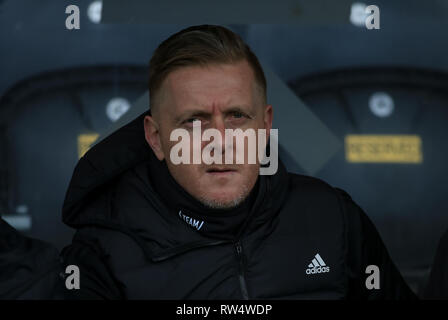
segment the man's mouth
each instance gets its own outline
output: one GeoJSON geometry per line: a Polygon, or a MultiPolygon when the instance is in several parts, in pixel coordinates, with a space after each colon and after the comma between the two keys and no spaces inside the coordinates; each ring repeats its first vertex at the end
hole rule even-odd
{"type": "Polygon", "coordinates": [[[237,170],[232,168],[226,167],[211,167],[206,170],[207,173],[215,175],[225,175],[235,173],[237,172],[237,170]]]}

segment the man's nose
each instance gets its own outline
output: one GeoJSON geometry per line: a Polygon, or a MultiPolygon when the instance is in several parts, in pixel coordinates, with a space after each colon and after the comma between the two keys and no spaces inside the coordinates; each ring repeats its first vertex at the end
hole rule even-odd
{"type": "MultiPolygon", "coordinates": [[[[220,132],[220,140],[218,141],[214,141],[214,148],[213,153],[218,152],[222,154],[223,156],[225,153],[226,146],[225,131],[226,127],[225,126],[225,119],[221,116],[216,116],[211,119],[211,121],[207,127],[207,129],[214,129],[220,132]]],[[[203,143],[203,147],[207,145],[213,141],[204,141],[203,143]]]]}
{"type": "Polygon", "coordinates": [[[219,131],[221,135],[221,144],[224,145],[225,143],[225,122],[223,118],[224,117],[218,116],[216,117],[214,117],[211,124],[211,127],[219,131]]]}

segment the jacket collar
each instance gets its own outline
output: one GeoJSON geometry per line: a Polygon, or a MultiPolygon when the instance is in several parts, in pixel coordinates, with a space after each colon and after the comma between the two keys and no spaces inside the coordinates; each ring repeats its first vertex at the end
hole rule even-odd
{"type": "Polygon", "coordinates": [[[175,216],[184,222],[184,225],[200,233],[211,237],[229,239],[234,238],[238,233],[245,220],[250,216],[253,206],[258,198],[263,199],[265,191],[265,180],[259,178],[250,193],[242,203],[235,207],[230,209],[214,209],[206,206],[192,196],[182,187],[177,183],[170,173],[166,165],[166,161],[160,161],[154,156],[151,155],[146,167],[148,171],[140,174],[140,179],[148,179],[152,184],[153,188],[157,194],[167,206],[167,213],[175,216]]]}

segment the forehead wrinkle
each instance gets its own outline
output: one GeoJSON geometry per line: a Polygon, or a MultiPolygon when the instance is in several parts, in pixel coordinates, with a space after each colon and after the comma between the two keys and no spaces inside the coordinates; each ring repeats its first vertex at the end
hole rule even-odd
{"type": "MultiPolygon", "coordinates": [[[[220,73],[219,69],[226,66],[200,66],[183,67],[168,74],[163,84],[159,101],[163,101],[175,108],[170,110],[174,114],[193,109],[201,109],[207,112],[212,112],[216,106],[223,110],[237,106],[242,107],[247,105],[250,109],[251,113],[255,113],[254,107],[259,104],[259,90],[252,71],[250,68],[250,73],[243,74],[239,81],[234,81],[224,82],[217,81],[215,86],[214,78],[219,77],[220,73]],[[193,69],[205,71],[197,79],[188,71],[193,69]],[[251,91],[250,98],[246,93],[246,86],[241,86],[242,82],[246,83],[250,82],[251,91]],[[243,97],[244,101],[232,101],[236,92],[238,92],[238,97],[243,97]],[[204,77],[210,79],[209,83],[205,86],[206,91],[204,93],[204,77]],[[168,94],[171,92],[177,92],[177,94],[168,94]],[[213,73],[206,73],[209,71],[213,73]]],[[[244,66],[242,69],[248,66],[244,66]]]]}

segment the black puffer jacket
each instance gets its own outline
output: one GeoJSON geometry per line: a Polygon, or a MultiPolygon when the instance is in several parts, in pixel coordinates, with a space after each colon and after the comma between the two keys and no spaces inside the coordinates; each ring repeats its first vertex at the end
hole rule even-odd
{"type": "Polygon", "coordinates": [[[158,182],[151,177],[149,167],[155,157],[144,139],[143,115],[95,146],[78,163],[67,193],[63,210],[64,223],[78,229],[72,243],[64,249],[62,254],[65,264],[76,264],[81,270],[81,289],[72,291],[74,298],[142,299],[366,299],[406,299],[415,297],[403,280],[390,258],[375,228],[368,218],[346,193],[314,178],[287,173],[282,164],[274,176],[260,176],[254,201],[245,221],[227,219],[227,215],[211,217],[181,208],[170,210],[169,195],[160,196],[154,189],[158,182]],[[380,272],[380,289],[368,290],[365,285],[367,265],[378,265],[380,272]],[[236,228],[240,231],[236,234],[229,232],[236,228]]]}
{"type": "Polygon", "coordinates": [[[6,222],[0,218],[0,299],[3,300],[21,299],[19,300],[40,299],[63,299],[65,293],[60,280],[59,275],[62,270],[61,268],[59,254],[56,248],[40,240],[26,237],[21,234],[6,222]]]}
{"type": "Polygon", "coordinates": [[[433,262],[429,280],[425,289],[423,293],[423,298],[427,299],[440,300],[448,300],[448,230],[446,230],[440,240],[437,249],[435,257],[433,262]]]}

